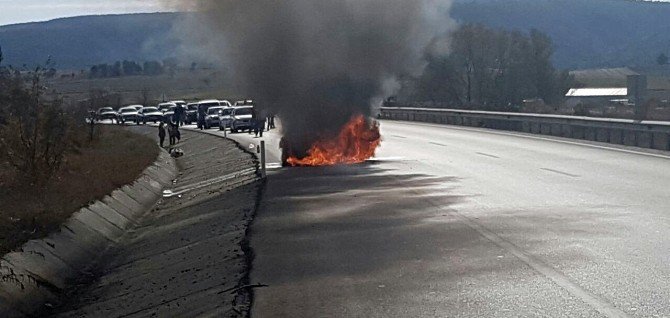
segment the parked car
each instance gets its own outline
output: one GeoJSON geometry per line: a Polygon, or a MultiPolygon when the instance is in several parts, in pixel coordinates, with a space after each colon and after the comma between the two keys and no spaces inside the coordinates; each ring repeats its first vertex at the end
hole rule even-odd
{"type": "Polygon", "coordinates": [[[165,103],[160,103],[157,107],[160,111],[164,113],[165,112],[169,110],[171,106],[175,106],[177,105],[171,102],[167,102],[165,103]]]}
{"type": "Polygon", "coordinates": [[[130,122],[135,122],[138,120],[138,116],[139,114],[137,108],[133,106],[127,106],[119,109],[117,122],[121,123],[130,122]]]}
{"type": "Polygon", "coordinates": [[[197,115],[198,103],[190,103],[186,105],[185,119],[185,123],[189,125],[197,121],[197,115]]]}
{"type": "Polygon", "coordinates": [[[220,106],[227,107],[233,107],[232,103],[230,101],[223,99],[218,101],[220,102],[220,106]]]}
{"type": "Polygon", "coordinates": [[[206,117],[208,113],[208,109],[212,107],[217,107],[221,106],[221,102],[217,100],[203,100],[198,103],[197,118],[198,128],[204,128],[206,117]],[[204,127],[201,127],[201,123],[202,125],[204,127]]]}
{"type": "Polygon", "coordinates": [[[173,122],[174,120],[174,116],[175,110],[178,106],[174,105],[170,106],[169,107],[166,111],[163,112],[163,119],[167,122],[173,122]]]}
{"type": "Polygon", "coordinates": [[[172,103],[178,106],[180,106],[184,107],[188,104],[186,102],[182,100],[177,100],[179,101],[173,101],[169,102],[172,103]]]}
{"type": "Polygon", "coordinates": [[[215,106],[217,107],[211,107],[207,110],[207,114],[205,118],[205,129],[209,129],[214,126],[218,126],[219,124],[219,114],[223,107],[219,106],[215,106]]]}
{"type": "Polygon", "coordinates": [[[253,120],[253,116],[254,108],[251,106],[244,106],[242,107],[238,107],[233,109],[231,116],[232,117],[232,121],[230,125],[231,129],[231,132],[237,132],[243,130],[252,129],[254,124],[253,120]]]}
{"type": "Polygon", "coordinates": [[[118,118],[118,113],[115,111],[110,107],[104,107],[99,109],[96,115],[96,119],[99,121],[104,120],[117,120],[118,118]]]}
{"type": "Polygon", "coordinates": [[[232,119],[232,115],[234,108],[232,107],[225,107],[220,111],[219,116],[219,126],[220,130],[224,130],[227,129],[231,127],[232,119]]]}
{"type": "Polygon", "coordinates": [[[254,104],[253,100],[239,100],[234,103],[234,107],[250,106],[254,106],[254,104]]]}
{"type": "Polygon", "coordinates": [[[138,111],[139,111],[145,107],[142,105],[132,105],[129,107],[133,107],[138,111]]]}
{"type": "Polygon", "coordinates": [[[138,112],[138,115],[137,124],[151,122],[156,123],[160,121],[163,121],[163,113],[159,111],[159,109],[155,107],[144,107],[143,109],[138,112]]]}

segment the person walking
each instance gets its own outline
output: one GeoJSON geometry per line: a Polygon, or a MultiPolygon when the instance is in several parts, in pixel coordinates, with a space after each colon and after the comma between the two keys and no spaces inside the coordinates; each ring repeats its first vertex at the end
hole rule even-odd
{"type": "Polygon", "coordinates": [[[161,122],[158,127],[158,134],[160,142],[160,147],[163,148],[166,135],[166,131],[163,122],[161,122]]]}

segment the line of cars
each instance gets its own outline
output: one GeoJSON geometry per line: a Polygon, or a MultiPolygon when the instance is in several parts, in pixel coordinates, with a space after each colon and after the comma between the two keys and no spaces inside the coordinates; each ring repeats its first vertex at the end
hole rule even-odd
{"type": "Polygon", "coordinates": [[[201,122],[202,128],[207,129],[217,127],[221,130],[229,129],[233,133],[245,130],[253,129],[255,124],[254,120],[255,118],[254,104],[252,100],[246,100],[242,101],[238,101],[233,104],[227,101],[221,101],[218,106],[214,101],[209,101],[206,104],[206,111],[204,114],[204,120],[201,122]]]}
{"type": "Polygon", "coordinates": [[[254,104],[252,100],[246,100],[238,101],[233,104],[226,100],[215,100],[213,99],[190,103],[183,101],[174,101],[161,103],[155,107],[151,106],[133,105],[122,107],[117,111],[110,107],[103,107],[98,110],[96,116],[96,120],[112,120],[121,124],[128,123],[145,124],[151,122],[155,123],[160,122],[178,121],[174,116],[180,106],[181,110],[181,121],[189,125],[193,123],[197,123],[199,128],[206,129],[217,127],[221,130],[229,129],[234,132],[253,129],[255,122],[254,104]]]}

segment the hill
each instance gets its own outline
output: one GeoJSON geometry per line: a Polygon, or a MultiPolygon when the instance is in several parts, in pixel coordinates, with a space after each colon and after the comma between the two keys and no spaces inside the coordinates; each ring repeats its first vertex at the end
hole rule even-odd
{"type": "MultiPolygon", "coordinates": [[[[623,0],[455,0],[451,14],[454,19],[461,23],[481,23],[491,27],[526,31],[534,28],[549,34],[555,45],[554,61],[558,67],[570,69],[653,65],[660,53],[670,54],[670,3],[623,0]]],[[[169,34],[175,22],[185,17],[185,13],[157,13],[125,15],[91,16],[60,19],[47,22],[0,26],[0,44],[4,49],[8,64],[18,65],[42,63],[51,55],[60,68],[76,69],[89,67],[93,64],[127,59],[140,61],[156,59],[161,60],[176,54],[180,42],[169,34]]]]}
{"type": "Polygon", "coordinates": [[[46,22],[19,24],[0,27],[0,45],[3,49],[7,64],[20,67],[25,64],[31,66],[44,63],[51,56],[58,68],[73,69],[86,68],[97,63],[110,62],[127,59],[141,61],[168,58],[174,51],[169,48],[179,45],[178,41],[169,36],[173,23],[184,15],[177,13],[155,13],[153,14],[144,14],[89,16],[59,19],[46,22]]]}
{"type": "Polygon", "coordinates": [[[554,61],[558,67],[571,69],[628,66],[644,66],[654,64],[658,55],[663,52],[668,55],[670,48],[670,22],[667,18],[670,14],[670,3],[623,0],[456,0],[451,14],[458,22],[480,23],[496,28],[527,30],[534,28],[548,34],[553,40],[555,48],[554,61]]]}

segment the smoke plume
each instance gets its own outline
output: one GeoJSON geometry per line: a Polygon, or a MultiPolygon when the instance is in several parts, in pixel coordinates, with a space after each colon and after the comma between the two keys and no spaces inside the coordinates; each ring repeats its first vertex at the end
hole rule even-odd
{"type": "Polygon", "coordinates": [[[370,106],[372,101],[397,89],[395,77],[401,74],[416,74],[422,71],[426,50],[441,50],[445,46],[439,39],[451,25],[447,12],[451,0],[210,0],[184,1],[188,9],[198,11],[197,21],[187,32],[192,41],[198,42],[189,49],[203,49],[231,69],[237,87],[254,99],[262,113],[275,113],[281,118],[284,136],[293,154],[299,156],[317,139],[336,135],[340,128],[356,114],[370,115],[370,106]]]}

